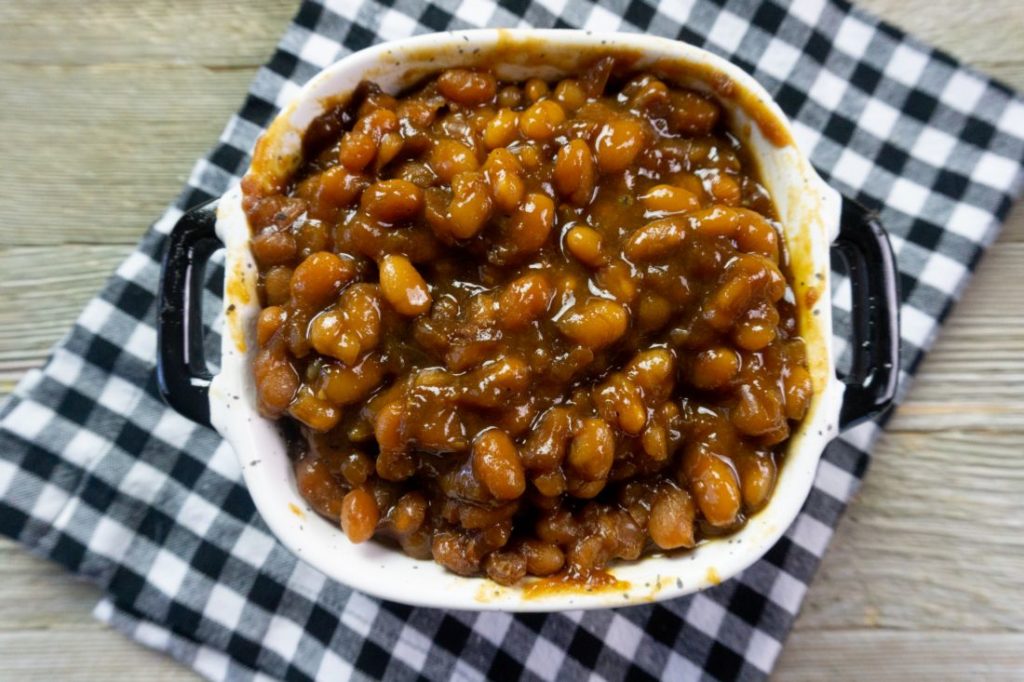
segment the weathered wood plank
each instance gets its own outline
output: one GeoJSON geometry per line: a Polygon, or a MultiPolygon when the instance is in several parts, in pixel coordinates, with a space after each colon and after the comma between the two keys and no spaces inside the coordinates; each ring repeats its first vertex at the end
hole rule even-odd
{"type": "Polygon", "coordinates": [[[194,64],[211,68],[254,67],[265,62],[284,28],[299,6],[297,0],[250,0],[244,3],[207,2],[203,0],[179,0],[171,6],[160,0],[138,0],[89,3],[87,7],[74,0],[50,0],[44,4],[29,2],[0,2],[0,43],[3,47],[3,60],[9,63],[79,65],[110,64],[194,64]]]}
{"type": "Polygon", "coordinates": [[[17,656],[4,656],[3,674],[5,679],[29,682],[50,682],[57,679],[66,682],[92,682],[99,680],[114,682],[135,682],[140,679],[155,682],[180,682],[200,680],[196,674],[178,664],[168,657],[138,645],[110,629],[96,624],[88,627],[75,627],[41,631],[0,632],[0,652],[18,652],[17,656]]]}
{"type": "Polygon", "coordinates": [[[99,246],[65,245],[45,247],[0,248],[0,299],[6,303],[0,307],[0,398],[10,392],[25,371],[43,363],[51,347],[67,330],[87,302],[91,299],[117,266],[133,250],[131,245],[103,245],[99,246]]]}
{"type": "Polygon", "coordinates": [[[0,605],[0,632],[26,630],[48,630],[57,627],[81,627],[95,623],[90,613],[99,598],[99,590],[91,584],[73,579],[61,567],[28,554],[20,546],[5,538],[0,538],[0,583],[4,585],[0,605]]]}
{"type": "Polygon", "coordinates": [[[862,490],[842,522],[798,619],[802,628],[873,627],[904,629],[1001,630],[1024,632],[1024,468],[1021,464],[1021,433],[951,431],[928,433],[890,433],[882,438],[862,490]]]}
{"type": "Polygon", "coordinates": [[[904,682],[915,680],[961,682],[965,680],[1020,680],[1024,666],[1024,633],[968,633],[928,631],[844,630],[798,630],[793,633],[783,651],[773,679],[779,682],[819,682],[823,680],[870,680],[874,682],[904,682]]]}
{"type": "Polygon", "coordinates": [[[7,246],[71,244],[133,243],[181,189],[196,159],[207,151],[242,100],[252,76],[252,70],[213,71],[195,66],[93,66],[75,69],[59,66],[20,66],[0,63],[0,155],[4,160],[0,168],[0,244],[7,246]]]}

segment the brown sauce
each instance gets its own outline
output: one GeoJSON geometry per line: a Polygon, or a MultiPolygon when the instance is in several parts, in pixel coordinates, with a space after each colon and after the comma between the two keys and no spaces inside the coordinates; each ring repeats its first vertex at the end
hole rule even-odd
{"type": "Polygon", "coordinates": [[[612,57],[559,82],[499,82],[488,70],[447,70],[394,98],[364,83],[349,102],[324,113],[304,136],[303,158],[286,187],[253,171],[242,181],[261,298],[254,371],[261,412],[289,430],[298,488],[315,511],[338,523],[352,541],[387,540],[416,558],[432,558],[459,575],[485,575],[505,585],[527,576],[553,576],[538,584],[601,586],[606,565],[654,551],[685,549],[740,528],[771,496],[787,437],[807,410],[812,390],[776,214],[753,164],[715,100],[639,72],[619,76],[612,57]]]}

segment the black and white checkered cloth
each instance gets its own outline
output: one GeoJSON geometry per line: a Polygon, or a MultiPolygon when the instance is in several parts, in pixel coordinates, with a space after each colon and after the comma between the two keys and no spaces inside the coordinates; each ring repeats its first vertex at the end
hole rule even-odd
{"type": "MultiPolygon", "coordinates": [[[[378,601],[326,579],[278,545],[259,518],[241,481],[237,458],[214,432],[194,425],[163,406],[154,380],[156,288],[165,236],[186,207],[222,192],[244,172],[254,140],[276,112],[319,68],[372,43],[430,31],[485,26],[580,27],[597,31],[641,31],[671,36],[717,52],[754,74],[794,120],[799,143],[836,188],[880,210],[898,256],[902,283],[904,370],[912,375],[1022,185],[1024,102],[1003,86],[838,0],[800,0],[787,7],[779,2],[684,0],[464,0],[305,1],[267,66],[259,71],[241,111],[231,120],[213,152],[196,165],[186,190],[85,310],[43,370],[30,373],[0,411],[0,531],[102,587],[106,594],[94,613],[138,641],[169,653],[210,679],[546,679],[761,679],[771,670],[845,505],[864,474],[878,424],[860,426],[829,446],[800,517],[765,558],[735,579],[700,594],[660,604],[601,611],[519,615],[431,610],[378,601]]],[[[841,302],[835,312],[840,333],[849,318],[841,302]]],[[[836,301],[848,300],[840,279],[836,301]]]]}

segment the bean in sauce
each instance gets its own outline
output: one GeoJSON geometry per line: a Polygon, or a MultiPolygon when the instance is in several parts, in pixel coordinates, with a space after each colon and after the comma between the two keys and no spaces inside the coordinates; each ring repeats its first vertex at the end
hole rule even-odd
{"type": "Polygon", "coordinates": [[[813,392],[787,274],[787,254],[776,214],[747,152],[729,132],[727,117],[712,97],[668,84],[651,74],[624,72],[608,57],[576,79],[501,82],[488,70],[448,69],[396,98],[365,82],[346,105],[332,108],[312,125],[304,141],[305,159],[288,185],[278,191],[251,172],[242,183],[262,296],[253,369],[261,413],[288,426],[298,488],[315,510],[337,523],[354,543],[379,538],[418,558],[432,558],[458,575],[484,575],[504,585],[535,575],[591,580],[611,561],[634,560],[650,551],[685,551],[707,538],[733,532],[770,499],[789,433],[807,410],[813,392]]]}

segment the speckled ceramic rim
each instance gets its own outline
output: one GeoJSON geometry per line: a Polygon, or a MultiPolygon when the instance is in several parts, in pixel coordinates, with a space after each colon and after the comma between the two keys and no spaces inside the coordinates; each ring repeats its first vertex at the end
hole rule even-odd
{"type": "MultiPolygon", "coordinates": [[[[602,592],[562,591],[532,596],[519,587],[505,588],[483,578],[461,578],[431,562],[415,560],[376,542],[352,545],[335,525],[316,515],[299,495],[283,440],[274,424],[258,415],[250,366],[258,307],[254,264],[249,246],[250,228],[242,210],[240,187],[234,186],[220,201],[217,230],[227,249],[222,369],[209,390],[212,423],[237,452],[252,499],[272,532],[295,554],[328,576],[370,595],[414,605],[472,610],[550,611],[621,606],[674,598],[714,585],[739,573],[763,555],[795,519],[809,492],[823,448],[834,437],[843,388],[835,376],[830,348],[831,326],[829,246],[839,230],[840,196],[819,178],[796,145],[773,146],[734,98],[719,98],[732,116],[734,130],[750,146],[778,210],[792,257],[798,298],[817,301],[816,310],[802,309],[800,315],[816,390],[808,415],[793,435],[771,502],[736,534],[676,556],[655,555],[610,568],[620,585],[602,592]]],[[[644,35],[591,33],[565,30],[476,30],[426,35],[372,47],[344,58],[311,80],[277,118],[257,150],[263,162],[295,160],[304,129],[323,109],[323,99],[350,92],[361,80],[370,79],[393,92],[429,70],[493,62],[494,54],[515,54],[508,46],[536,49],[539,44],[563,68],[583,67],[596,50],[626,50],[640,55],[636,68],[667,62],[692,66],[726,77],[742,91],[763,103],[763,110],[792,138],[791,125],[765,92],[747,73],[710,53],[684,43],[644,35]]],[[[561,71],[534,65],[492,63],[503,77],[558,76],[561,71]]],[[[704,82],[685,82],[687,86],[709,89],[704,82]]]]}

